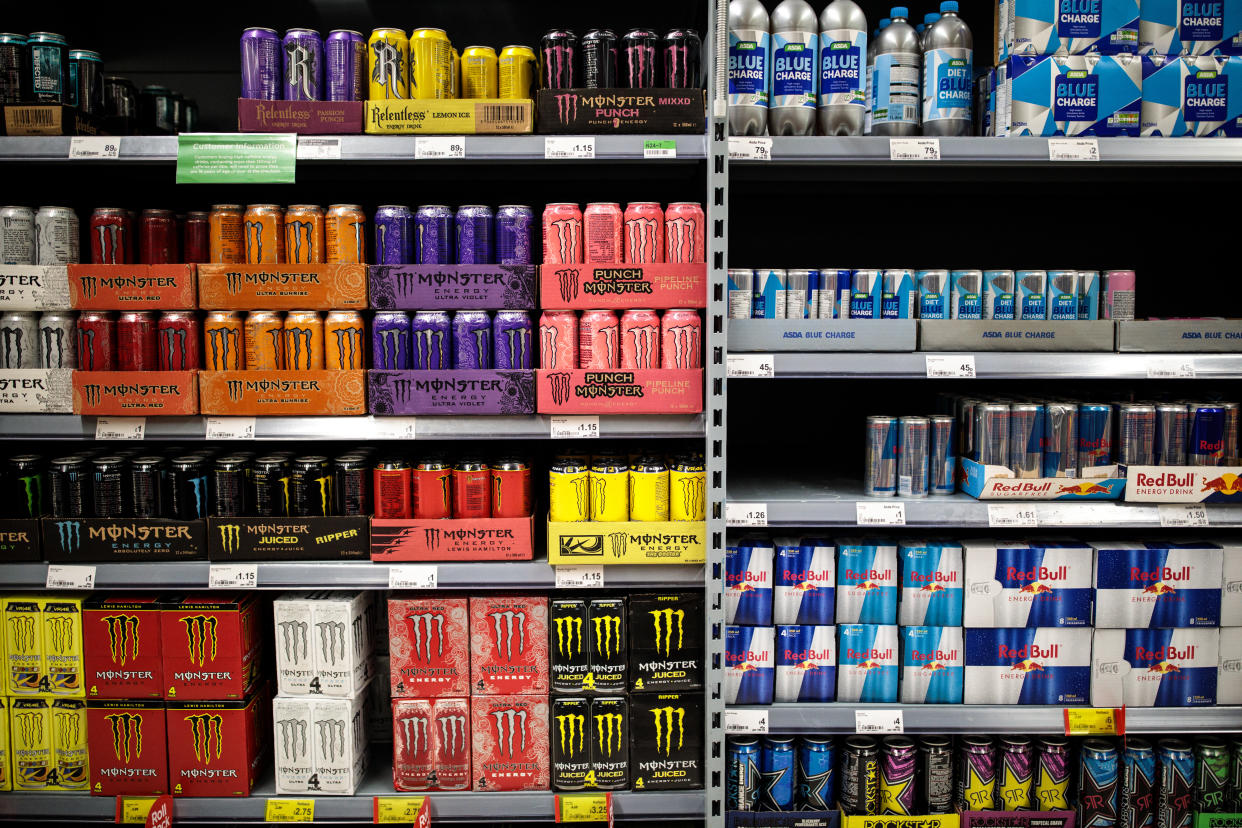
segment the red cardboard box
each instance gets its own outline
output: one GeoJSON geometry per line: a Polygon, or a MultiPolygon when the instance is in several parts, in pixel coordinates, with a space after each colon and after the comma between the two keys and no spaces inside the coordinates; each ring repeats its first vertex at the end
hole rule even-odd
{"type": "Polygon", "coordinates": [[[326,134],[362,134],[364,102],[300,101],[276,101],[238,98],[238,120],[239,132],[288,133],[315,135],[326,134]]]}
{"type": "Polygon", "coordinates": [[[468,600],[464,598],[434,597],[421,598],[395,597],[388,600],[389,642],[392,698],[441,697],[464,696],[470,693],[468,600]]]}
{"type": "Polygon", "coordinates": [[[547,694],[549,689],[548,597],[544,596],[525,596],[501,594],[470,598],[470,684],[473,695],[547,694]]]}
{"type": "Polygon", "coordinates": [[[165,704],[157,700],[92,700],[87,702],[87,738],[92,794],[104,796],[157,796],[168,792],[168,773],[165,704]]]}
{"type": "Polygon", "coordinates": [[[703,371],[699,369],[596,370],[592,369],[546,370],[536,370],[537,398],[537,412],[543,414],[630,414],[697,413],[703,411],[703,371]]]}
{"type": "Polygon", "coordinates": [[[202,414],[210,415],[285,416],[318,415],[361,415],[366,413],[366,372],[362,370],[256,370],[252,371],[202,371],[199,375],[202,414]]]}
{"type": "Polygon", "coordinates": [[[197,305],[197,290],[195,264],[144,265],[134,264],[69,264],[68,271],[71,304],[74,309],[114,310],[194,309],[197,305]]]}
{"type": "Polygon", "coordinates": [[[149,594],[119,595],[96,595],[83,602],[83,652],[86,674],[86,693],[88,698],[114,699],[163,698],[163,691],[160,605],[156,596],[149,594]]]}
{"type": "Polygon", "coordinates": [[[545,695],[514,695],[474,696],[471,701],[474,791],[548,790],[550,785],[549,698],[545,695]]]}
{"type": "Polygon", "coordinates": [[[161,627],[165,697],[170,700],[221,699],[243,699],[253,686],[260,668],[261,622],[258,616],[258,596],[225,592],[191,594],[175,603],[164,605],[161,610],[161,627]]]}
{"type": "Polygon", "coordinates": [[[169,779],[173,796],[249,796],[261,763],[260,740],[270,739],[270,731],[262,727],[268,694],[258,692],[241,701],[192,701],[168,702],[166,707],[169,779]]]}
{"type": "Polygon", "coordinates": [[[191,415],[199,413],[199,385],[196,371],[73,371],[73,412],[78,415],[117,416],[191,415]]]}
{"type": "Polygon", "coordinates": [[[548,308],[587,309],[602,308],[611,309],[642,308],[664,309],[673,308],[705,308],[707,300],[707,264],[597,264],[546,264],[539,266],[541,307],[548,308]]]}
{"type": "Polygon", "coordinates": [[[531,560],[533,556],[533,534],[534,516],[523,518],[446,519],[437,520],[371,519],[371,559],[377,561],[457,561],[461,560],[498,561],[531,560]]]}
{"type": "Polygon", "coordinates": [[[198,266],[198,306],[205,309],[246,310],[257,308],[279,310],[299,310],[362,309],[367,307],[367,266],[363,264],[204,264],[198,266]]]}
{"type": "Polygon", "coordinates": [[[393,742],[393,774],[394,788],[399,791],[428,791],[469,790],[471,785],[471,746],[470,699],[463,697],[429,699],[396,699],[392,704],[393,742]]]}

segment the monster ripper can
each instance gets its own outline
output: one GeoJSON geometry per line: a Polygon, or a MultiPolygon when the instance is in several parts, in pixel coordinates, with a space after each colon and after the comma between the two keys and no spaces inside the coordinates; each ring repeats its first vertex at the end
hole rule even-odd
{"type": "Polygon", "coordinates": [[[361,454],[350,454],[335,458],[333,462],[333,488],[335,505],[334,513],[338,515],[351,516],[363,516],[371,514],[371,490],[366,457],[361,454]]]}
{"type": "Polygon", "coordinates": [[[553,462],[549,468],[549,517],[552,522],[583,522],[589,520],[590,493],[588,465],[576,458],[563,457],[553,462]]]}
{"type": "Polygon", "coordinates": [[[605,694],[618,694],[626,692],[627,680],[627,658],[626,607],[624,598],[592,599],[588,607],[588,618],[590,629],[590,649],[589,672],[584,686],[590,691],[605,694]]]}
{"type": "Polygon", "coordinates": [[[602,790],[620,790],[629,788],[629,704],[625,696],[594,697],[590,703],[591,747],[591,764],[587,782],[593,781],[595,788],[602,790]]]}
{"type": "Polygon", "coordinates": [[[334,501],[333,492],[333,480],[328,458],[318,455],[298,457],[293,460],[290,481],[291,514],[296,517],[327,516],[331,515],[334,501]]]}
{"type": "Polygon", "coordinates": [[[551,744],[552,752],[552,787],[559,791],[578,791],[588,787],[587,779],[591,766],[591,740],[588,736],[590,707],[587,697],[555,697],[551,700],[552,712],[551,744]]]}
{"type": "Polygon", "coordinates": [[[55,784],[53,751],[52,747],[54,739],[50,704],[47,698],[15,698],[9,700],[9,731],[12,755],[12,790],[17,791],[42,791],[55,784]]]}
{"type": "Polygon", "coordinates": [[[584,683],[590,671],[591,636],[586,601],[579,599],[553,599],[550,604],[550,629],[551,639],[550,656],[552,693],[582,693],[585,687],[584,683]]]}

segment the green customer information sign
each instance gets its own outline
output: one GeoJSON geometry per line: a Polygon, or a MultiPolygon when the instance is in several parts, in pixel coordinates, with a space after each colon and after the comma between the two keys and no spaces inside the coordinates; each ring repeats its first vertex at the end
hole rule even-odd
{"type": "Polygon", "coordinates": [[[294,183],[296,164],[296,134],[221,134],[187,134],[178,136],[176,180],[177,184],[262,183],[294,183]]]}

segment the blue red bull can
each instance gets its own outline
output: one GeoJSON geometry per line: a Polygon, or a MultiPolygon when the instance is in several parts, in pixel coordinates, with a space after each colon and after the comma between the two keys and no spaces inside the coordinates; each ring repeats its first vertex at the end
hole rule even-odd
{"type": "Polygon", "coordinates": [[[1224,454],[1226,416],[1224,407],[1214,404],[1192,404],[1187,404],[1188,418],[1187,464],[1195,466],[1222,466],[1224,454]]]}
{"type": "Polygon", "coordinates": [[[1078,409],[1078,446],[1077,465],[1081,475],[1086,468],[1109,465],[1112,461],[1113,407],[1108,404],[1079,404],[1078,409]]]}
{"type": "Polygon", "coordinates": [[[758,810],[784,812],[793,810],[795,803],[796,756],[793,738],[765,738],[761,745],[760,769],[761,786],[758,810]]]}
{"type": "Polygon", "coordinates": [[[964,648],[963,631],[961,627],[908,626],[900,628],[902,661],[900,699],[906,704],[961,704],[963,696],[964,663],[964,648]]]}
{"type": "Polygon", "coordinates": [[[831,626],[789,625],[777,627],[775,635],[776,651],[775,702],[821,702],[834,701],[836,694],[836,629],[831,626]]]}
{"type": "Polygon", "coordinates": [[[761,785],[759,767],[761,750],[757,740],[752,738],[730,740],[727,753],[726,788],[727,811],[753,811],[757,807],[761,785]]]}
{"type": "Polygon", "coordinates": [[[1189,745],[1181,740],[1167,739],[1159,743],[1157,828],[1189,828],[1193,821],[1193,797],[1194,757],[1189,745]]]}
{"type": "Polygon", "coordinates": [[[838,623],[897,624],[897,548],[894,542],[869,539],[841,540],[838,547],[836,619],[838,623]]]}
{"type": "Polygon", "coordinates": [[[726,640],[725,673],[726,705],[764,705],[772,703],[774,692],[774,629],[770,627],[727,625],[725,633],[726,640]]]}
{"type": "Polygon", "coordinates": [[[898,620],[899,625],[918,625],[940,627],[958,627],[962,625],[963,588],[964,580],[962,546],[956,543],[903,541],[898,546],[898,567],[901,586],[898,620]]]}
{"type": "Polygon", "coordinates": [[[800,810],[822,811],[833,810],[836,806],[836,754],[833,740],[828,738],[804,737],[799,740],[797,751],[797,784],[796,807],[800,810]]]}
{"type": "Polygon", "coordinates": [[[725,609],[726,623],[759,626],[771,626],[773,613],[773,562],[775,547],[772,541],[761,537],[747,536],[739,540],[736,547],[726,549],[725,609]]]}
{"type": "Polygon", "coordinates": [[[773,600],[773,622],[778,625],[800,624],[830,626],[835,623],[836,582],[835,561],[835,546],[827,539],[815,537],[803,537],[795,544],[778,543],[775,554],[775,580],[773,600]]]}
{"type": "Polygon", "coordinates": [[[1118,816],[1121,828],[1153,828],[1156,822],[1157,802],[1157,781],[1156,754],[1151,744],[1143,739],[1127,737],[1125,747],[1118,816]]]}
{"type": "Polygon", "coordinates": [[[945,496],[953,494],[955,490],[956,451],[955,418],[947,413],[928,416],[930,428],[929,446],[928,493],[933,496],[945,496]]]}
{"type": "Polygon", "coordinates": [[[1077,784],[1078,798],[1077,813],[1079,825],[1083,828],[1110,828],[1116,824],[1119,780],[1119,761],[1117,749],[1110,742],[1100,739],[1088,739],[1081,746],[1077,784]]]}

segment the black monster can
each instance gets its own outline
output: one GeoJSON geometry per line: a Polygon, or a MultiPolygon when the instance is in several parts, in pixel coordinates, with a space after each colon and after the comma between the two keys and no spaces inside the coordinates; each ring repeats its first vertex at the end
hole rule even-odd
{"type": "Polygon", "coordinates": [[[592,29],[583,36],[581,45],[582,53],[583,74],[582,87],[594,89],[618,87],[618,46],[616,33],[608,29],[592,29]]]}
{"type": "Polygon", "coordinates": [[[657,52],[661,39],[653,29],[635,28],[627,32],[622,39],[622,63],[624,75],[624,86],[633,89],[644,89],[656,87],[656,72],[657,52]]]}

